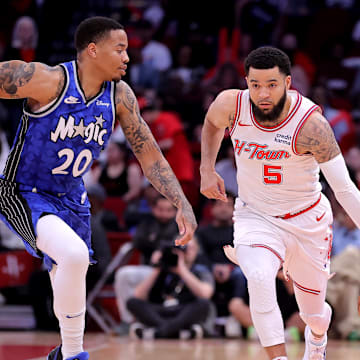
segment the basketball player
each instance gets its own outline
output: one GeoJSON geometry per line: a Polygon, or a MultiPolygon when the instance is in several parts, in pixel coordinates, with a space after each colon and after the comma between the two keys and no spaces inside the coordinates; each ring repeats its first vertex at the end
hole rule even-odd
{"type": "Polygon", "coordinates": [[[141,117],[136,99],[132,90],[121,78],[125,75],[129,58],[127,54],[128,41],[123,26],[111,19],[96,16],[83,21],[78,27],[75,34],[76,60],[52,67],[39,63],[25,63],[21,61],[0,62],[0,97],[9,99],[27,98],[17,135],[0,182],[0,210],[2,220],[23,239],[27,249],[32,255],[42,257],[49,270],[54,294],[54,309],[60,325],[62,344],[48,355],[48,360],[88,360],[89,354],[83,350],[83,341],[85,310],[85,278],[89,263],[93,262],[90,240],[89,204],[82,177],[108,141],[116,120],[118,120],[149,181],[177,207],[177,220],[181,236],[176,241],[176,245],[185,245],[192,237],[197,224],[192,209],[171,169],[161,153],[148,127],[141,117]]]}
{"type": "Polygon", "coordinates": [[[290,62],[286,54],[274,47],[262,47],[250,52],[245,63],[247,90],[226,90],[220,93],[210,107],[206,116],[202,134],[201,191],[207,197],[226,201],[223,179],[214,171],[216,158],[224,133],[224,128],[229,128],[235,154],[237,169],[238,195],[234,212],[234,248],[226,247],[225,252],[235,263],[239,264],[248,280],[251,315],[262,345],[265,349],[269,359],[286,360],[283,323],[277,302],[275,290],[275,280],[278,270],[282,265],[285,276],[293,279],[295,293],[301,316],[307,326],[305,332],[306,346],[303,360],[324,360],[326,355],[327,332],[331,316],[331,308],[325,301],[332,236],[331,230],[332,214],[328,199],[321,193],[319,178],[319,166],[334,192],[339,202],[359,227],[360,225],[360,193],[350,179],[345,163],[328,122],[322,115],[319,106],[291,89],[290,62]]]}

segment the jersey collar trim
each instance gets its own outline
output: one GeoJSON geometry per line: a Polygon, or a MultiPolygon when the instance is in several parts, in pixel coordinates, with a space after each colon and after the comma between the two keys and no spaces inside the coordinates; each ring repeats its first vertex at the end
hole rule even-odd
{"type": "Polygon", "coordinates": [[[81,85],[80,80],[78,76],[78,67],[77,63],[74,59],[72,62],[75,82],[77,90],[79,93],[83,101],[86,106],[89,106],[99,98],[104,92],[106,87],[106,83],[104,82],[99,92],[93,97],[87,100],[86,99],[84,91],[81,85]]]}
{"type": "Polygon", "coordinates": [[[250,97],[249,100],[250,116],[252,121],[254,125],[255,126],[259,129],[266,132],[273,132],[278,130],[286,125],[293,117],[297,111],[300,107],[302,100],[302,96],[296,91],[297,96],[295,104],[284,120],[280,123],[274,127],[265,127],[258,123],[253,113],[252,107],[250,101],[250,97]]]}

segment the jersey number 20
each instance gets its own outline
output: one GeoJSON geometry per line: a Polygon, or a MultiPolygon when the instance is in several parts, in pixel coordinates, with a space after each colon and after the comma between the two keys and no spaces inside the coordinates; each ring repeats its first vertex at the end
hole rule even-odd
{"type": "Polygon", "coordinates": [[[73,149],[66,148],[59,151],[58,154],[59,158],[65,157],[65,161],[59,166],[53,169],[52,170],[52,174],[56,174],[67,175],[71,170],[69,168],[72,164],[72,175],[75,177],[81,176],[86,170],[88,166],[92,160],[92,154],[90,150],[86,149],[82,150],[78,155],[74,162],[75,155],[73,149]]]}

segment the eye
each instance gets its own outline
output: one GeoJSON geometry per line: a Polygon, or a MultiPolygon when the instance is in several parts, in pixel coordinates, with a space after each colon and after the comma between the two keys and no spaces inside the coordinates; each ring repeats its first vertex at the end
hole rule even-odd
{"type": "Polygon", "coordinates": [[[278,85],[276,83],[272,83],[269,85],[270,88],[274,88],[278,85]]]}
{"type": "Polygon", "coordinates": [[[252,84],[252,88],[256,89],[260,86],[258,84],[252,84]]]}

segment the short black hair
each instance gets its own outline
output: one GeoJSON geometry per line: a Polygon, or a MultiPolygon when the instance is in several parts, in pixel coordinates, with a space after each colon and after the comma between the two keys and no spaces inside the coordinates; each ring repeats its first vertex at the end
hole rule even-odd
{"type": "Polygon", "coordinates": [[[269,46],[263,46],[265,47],[260,47],[250,52],[245,61],[245,72],[248,76],[250,67],[257,69],[270,69],[278,66],[281,73],[286,75],[291,75],[291,64],[288,55],[281,50],[277,48],[269,46]]]}
{"type": "Polygon", "coordinates": [[[86,48],[89,44],[93,42],[95,43],[104,39],[108,35],[111,30],[124,30],[124,26],[119,23],[113,19],[106,17],[96,16],[83,20],[78,26],[76,30],[74,40],[76,51],[80,52],[86,48]]]}

